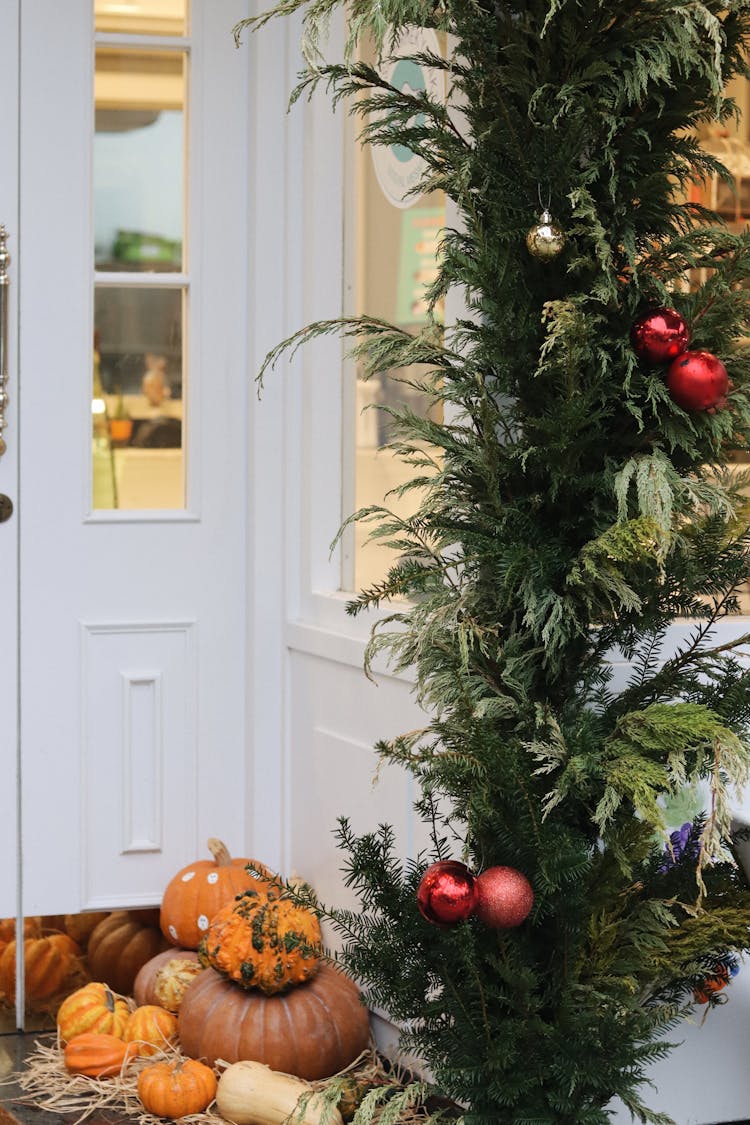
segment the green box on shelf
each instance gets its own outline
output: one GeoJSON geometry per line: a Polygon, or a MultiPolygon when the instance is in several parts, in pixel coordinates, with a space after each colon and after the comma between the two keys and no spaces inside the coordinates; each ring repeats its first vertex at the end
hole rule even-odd
{"type": "Polygon", "coordinates": [[[162,236],[146,234],[142,232],[119,230],[113,248],[113,257],[118,261],[138,263],[147,262],[181,262],[181,241],[168,239],[162,236]]]}

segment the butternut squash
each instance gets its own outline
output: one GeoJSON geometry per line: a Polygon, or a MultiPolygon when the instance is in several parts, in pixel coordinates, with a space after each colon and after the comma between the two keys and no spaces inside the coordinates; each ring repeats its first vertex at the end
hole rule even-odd
{"type": "Polygon", "coordinates": [[[329,1109],[325,1118],[326,1107],[322,1096],[318,1093],[310,1094],[311,1088],[309,1084],[294,1077],[271,1070],[267,1065],[251,1061],[239,1061],[229,1066],[220,1076],[216,1094],[216,1106],[221,1117],[235,1125],[280,1125],[293,1119],[296,1125],[320,1125],[323,1120],[329,1125],[344,1125],[338,1110],[329,1109]],[[310,1093],[303,1116],[294,1115],[301,1097],[310,1093]]]}

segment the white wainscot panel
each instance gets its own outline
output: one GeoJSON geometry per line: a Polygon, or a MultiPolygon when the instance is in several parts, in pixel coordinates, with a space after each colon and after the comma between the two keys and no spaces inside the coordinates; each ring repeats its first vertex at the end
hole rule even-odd
{"type": "Polygon", "coordinates": [[[341,868],[347,856],[337,846],[335,832],[339,816],[347,817],[356,835],[376,830],[382,822],[393,826],[397,858],[404,860],[425,846],[424,833],[413,812],[414,788],[410,775],[398,765],[382,765],[374,749],[377,741],[419,727],[425,720],[415,703],[408,684],[386,676],[375,685],[365,677],[361,669],[297,653],[292,658],[291,701],[285,770],[287,780],[285,806],[287,868],[312,881],[324,903],[340,906],[356,906],[354,894],[344,886],[341,868]]]}
{"type": "Polygon", "coordinates": [[[82,858],[83,909],[158,904],[167,881],[196,850],[197,752],[195,730],[196,669],[193,641],[193,623],[153,622],[133,624],[83,624],[83,718],[82,823],[84,832],[82,858]]]}

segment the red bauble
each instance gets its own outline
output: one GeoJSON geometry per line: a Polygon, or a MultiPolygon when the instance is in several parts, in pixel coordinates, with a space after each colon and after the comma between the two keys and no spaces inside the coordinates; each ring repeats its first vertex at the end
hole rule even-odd
{"type": "Polygon", "coordinates": [[[690,335],[686,322],[675,309],[660,307],[649,311],[637,319],[631,329],[631,344],[641,360],[651,364],[667,363],[684,353],[689,345],[690,335]]]}
{"type": "Polygon", "coordinates": [[[534,895],[530,882],[520,871],[507,866],[497,866],[485,870],[476,878],[477,904],[475,910],[476,916],[490,928],[510,928],[520,925],[527,917],[533,905],[534,895]]]}
{"type": "Polygon", "coordinates": [[[667,372],[667,386],[674,402],[687,411],[713,411],[725,406],[730,384],[725,366],[717,357],[708,352],[686,352],[671,363],[667,372]]]}
{"type": "Polygon", "coordinates": [[[421,913],[429,922],[440,925],[452,925],[468,918],[472,913],[476,904],[476,879],[462,862],[450,860],[435,862],[427,868],[417,889],[417,904],[421,913]]]}

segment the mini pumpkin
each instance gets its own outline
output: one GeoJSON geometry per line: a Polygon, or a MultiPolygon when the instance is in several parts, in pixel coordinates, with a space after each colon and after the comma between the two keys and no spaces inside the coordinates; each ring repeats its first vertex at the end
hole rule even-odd
{"type": "Polygon", "coordinates": [[[216,1096],[217,1080],[211,1068],[199,1061],[191,1059],[176,1059],[156,1063],[143,1069],[138,1076],[138,1095],[145,1109],[153,1115],[168,1118],[176,1118],[203,1112],[216,1096]]]}
{"type": "Polygon", "coordinates": [[[254,891],[246,891],[220,910],[212,920],[200,948],[201,959],[222,974],[246,988],[258,988],[269,996],[310,979],[318,970],[322,952],[320,927],[317,917],[312,911],[284,898],[273,897],[254,891]]]}
{"type": "Polygon", "coordinates": [[[113,912],[103,917],[88,938],[87,957],[89,972],[95,980],[106,981],[115,992],[124,995],[131,995],[135,978],[140,968],[156,954],[164,949],[167,944],[157,926],[153,924],[146,924],[134,913],[124,910],[113,912]]]}
{"type": "Polygon", "coordinates": [[[70,1073],[84,1075],[97,1078],[113,1076],[120,1073],[134,1052],[130,1046],[114,1035],[87,1032],[72,1038],[65,1047],[63,1059],[65,1067],[70,1073]]]}
{"type": "Polygon", "coordinates": [[[162,1052],[175,1043],[177,1036],[177,1020],[175,1015],[158,1005],[145,1005],[135,1009],[130,1015],[123,1032],[123,1041],[133,1044],[139,1056],[149,1056],[162,1052]]]}
{"type": "Polygon", "coordinates": [[[269,869],[255,860],[246,858],[232,858],[225,844],[216,838],[210,838],[207,844],[212,856],[212,860],[198,860],[181,869],[169,882],[163,896],[160,915],[161,932],[174,945],[187,949],[197,949],[213,916],[227,903],[231,902],[237,894],[249,889],[257,888],[260,880],[246,869],[250,864],[273,881],[273,876],[269,869]]]}
{"type": "Polygon", "coordinates": [[[85,1032],[108,1034],[121,1038],[130,1015],[130,1007],[126,999],[113,993],[105,982],[90,982],[70,994],[63,1002],[57,1012],[57,1027],[60,1038],[64,1043],[85,1032]]]}
{"type": "MultiPolygon", "coordinates": [[[[33,1003],[47,1001],[60,993],[66,981],[80,966],[80,948],[66,934],[53,934],[45,937],[27,938],[24,942],[24,974],[26,998],[33,1003]]],[[[9,941],[0,955],[0,990],[12,1004],[15,999],[16,955],[16,941],[9,941]]]]}
{"type": "Polygon", "coordinates": [[[158,1004],[170,1011],[177,1013],[186,987],[203,968],[195,951],[170,948],[155,956],[140,969],[134,982],[133,993],[137,1005],[158,1004]]]}
{"type": "Polygon", "coordinates": [[[265,1063],[275,1070],[311,1081],[330,1077],[350,1065],[369,1044],[370,1036],[368,1010],[361,1001],[359,990],[353,981],[332,965],[324,963],[310,981],[279,994],[268,996],[257,990],[246,991],[207,968],[186,990],[178,1018],[179,1041],[182,1053],[214,1064],[218,1058],[230,1063],[249,1060],[265,1063]]]}

